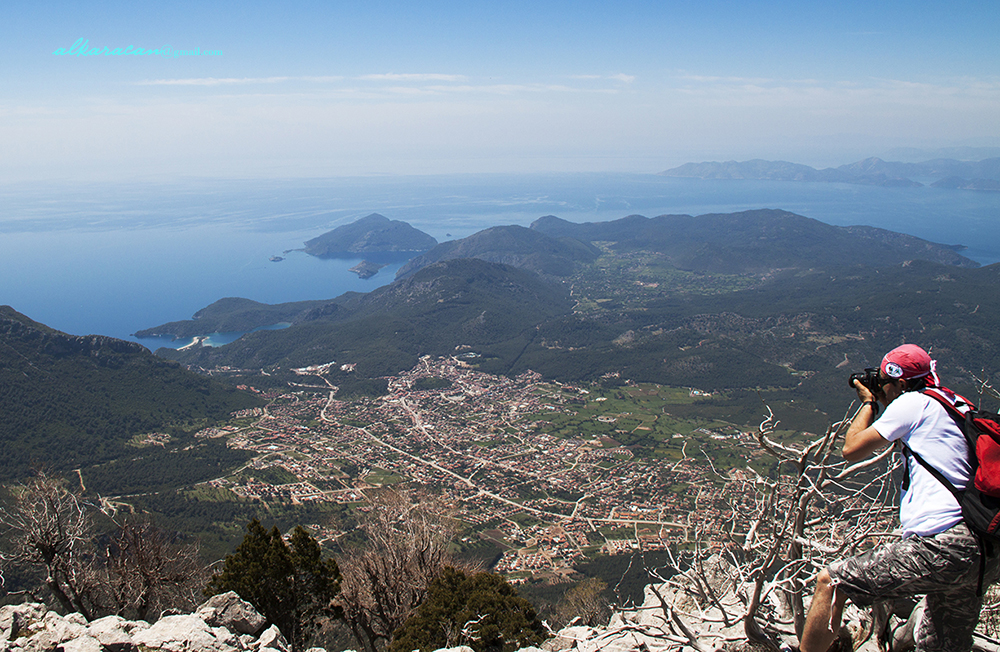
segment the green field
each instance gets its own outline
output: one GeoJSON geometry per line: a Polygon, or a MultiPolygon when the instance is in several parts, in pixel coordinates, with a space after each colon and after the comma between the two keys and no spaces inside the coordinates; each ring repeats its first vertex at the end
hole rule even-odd
{"type": "MultiPolygon", "coordinates": [[[[702,449],[713,454],[725,467],[745,463],[725,447],[725,440],[711,440],[712,436],[735,436],[742,429],[735,424],[723,420],[692,416],[692,408],[701,403],[717,400],[717,397],[697,394],[686,388],[664,387],[652,384],[640,384],[613,388],[594,386],[582,393],[578,390],[562,389],[554,385],[544,386],[545,403],[557,404],[558,411],[545,410],[531,415],[526,419],[540,422],[539,431],[557,437],[599,441],[603,448],[627,447],[639,459],[680,459],[686,442],[688,455],[698,450],[691,445],[693,441],[702,449]],[[674,414],[679,409],[685,416],[674,414]]],[[[604,462],[601,466],[610,467],[612,463],[604,462]]]]}

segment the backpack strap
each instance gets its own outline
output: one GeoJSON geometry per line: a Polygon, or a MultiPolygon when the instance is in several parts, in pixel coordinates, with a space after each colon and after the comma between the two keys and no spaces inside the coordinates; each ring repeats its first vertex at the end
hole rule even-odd
{"type": "MultiPolygon", "coordinates": [[[[958,490],[941,472],[922,458],[918,453],[914,451],[905,443],[900,440],[902,447],[952,493],[961,508],[963,504],[963,492],[958,490]]],[[[980,598],[983,594],[983,587],[985,571],[986,551],[986,543],[984,537],[973,529],[968,520],[964,519],[970,532],[976,540],[980,554],[978,578],[976,594],[980,598]]]]}
{"type": "MultiPolygon", "coordinates": [[[[978,460],[976,456],[976,448],[978,435],[977,430],[971,422],[975,411],[975,406],[963,397],[949,390],[941,388],[925,388],[919,392],[934,399],[943,406],[956,423],[966,440],[969,448],[970,461],[974,467],[978,466],[978,460]]],[[[1000,439],[996,442],[1000,445],[1000,439]]]]}

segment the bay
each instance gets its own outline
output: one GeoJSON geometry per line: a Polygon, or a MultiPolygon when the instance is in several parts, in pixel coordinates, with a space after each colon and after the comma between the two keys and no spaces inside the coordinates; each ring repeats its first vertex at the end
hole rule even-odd
{"type": "MultiPolygon", "coordinates": [[[[166,183],[70,184],[42,183],[0,186],[0,300],[33,319],[72,334],[100,334],[129,339],[136,330],[183,319],[220,298],[238,296],[267,303],[332,298],[347,291],[366,292],[392,281],[403,261],[395,261],[365,281],[348,271],[363,258],[321,260],[296,250],[308,239],[373,212],[407,222],[442,241],[466,236],[486,227],[505,224],[527,225],[539,217],[552,214],[574,222],[605,221],[630,215],[699,214],[778,207],[834,225],[869,225],[914,235],[934,242],[966,245],[965,255],[985,265],[1000,261],[1000,194],[929,188],[884,188],[843,184],[683,179],[634,174],[535,174],[256,180],[183,180],[166,183]]],[[[215,344],[240,334],[213,336],[215,344]]],[[[164,343],[143,341],[151,349],[164,343]]]]}

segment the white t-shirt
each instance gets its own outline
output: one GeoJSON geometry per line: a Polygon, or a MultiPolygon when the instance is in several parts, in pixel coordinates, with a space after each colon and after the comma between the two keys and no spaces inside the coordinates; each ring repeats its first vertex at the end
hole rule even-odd
{"type": "MultiPolygon", "coordinates": [[[[939,471],[959,490],[967,485],[971,472],[966,439],[951,415],[938,401],[919,392],[905,392],[890,403],[873,425],[881,436],[892,443],[900,439],[927,462],[939,471]]],[[[962,521],[961,509],[953,494],[912,456],[909,460],[910,485],[901,498],[900,515],[903,536],[928,536],[942,532],[962,521]]]]}

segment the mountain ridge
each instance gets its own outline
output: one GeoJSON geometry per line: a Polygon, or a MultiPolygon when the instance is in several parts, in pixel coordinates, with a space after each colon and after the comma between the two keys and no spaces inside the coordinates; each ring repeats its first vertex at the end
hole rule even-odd
{"type": "Polygon", "coordinates": [[[156,354],[203,368],[223,363],[241,367],[302,366],[315,363],[318,359],[357,363],[358,375],[385,375],[414,364],[420,355],[453,353],[457,347],[489,345],[511,350],[524,347],[538,321],[569,311],[572,305],[565,288],[544,281],[532,272],[476,259],[452,259],[435,263],[369,293],[338,297],[336,314],[305,320],[283,330],[251,333],[228,345],[216,348],[204,347],[182,351],[159,349],[156,354]]]}
{"type": "Polygon", "coordinates": [[[898,264],[917,258],[963,267],[977,267],[978,263],[962,256],[957,251],[962,245],[942,245],[904,234],[867,226],[837,227],[780,209],[759,209],[728,214],[680,215],[663,215],[652,218],[635,215],[607,222],[575,224],[553,216],[545,216],[533,222],[530,228],[551,234],[588,241],[615,241],[612,247],[621,253],[630,249],[654,247],[675,267],[704,272],[733,273],[760,272],[780,268],[864,264],[877,266],[898,264]]]}
{"type": "Polygon", "coordinates": [[[405,278],[425,266],[446,260],[465,258],[474,258],[490,262],[511,265],[547,276],[564,277],[574,272],[578,266],[592,263],[600,253],[596,247],[575,239],[568,240],[516,225],[490,227],[464,238],[439,244],[428,252],[412,259],[397,271],[396,278],[405,278]]]}

